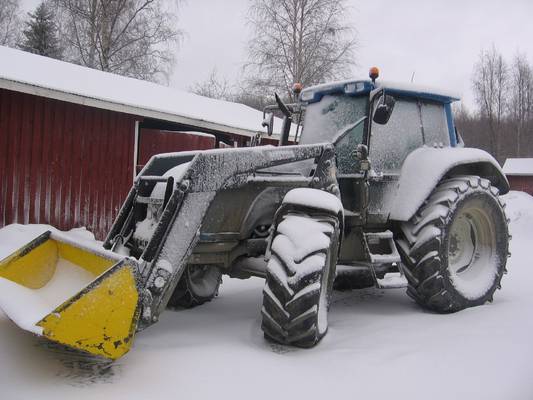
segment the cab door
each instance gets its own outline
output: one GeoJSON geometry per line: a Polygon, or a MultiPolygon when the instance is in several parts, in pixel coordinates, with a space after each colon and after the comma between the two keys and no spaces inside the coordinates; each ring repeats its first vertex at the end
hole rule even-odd
{"type": "Polygon", "coordinates": [[[367,223],[379,225],[387,223],[392,206],[398,189],[398,183],[404,161],[411,152],[424,145],[429,146],[448,147],[450,143],[444,107],[442,103],[427,101],[415,98],[403,97],[396,97],[395,105],[389,120],[386,124],[381,125],[371,121],[369,148],[369,155],[372,167],[369,177],[369,184],[370,190],[367,223]]]}
{"type": "Polygon", "coordinates": [[[335,144],[335,148],[337,164],[337,178],[341,193],[341,198],[344,208],[354,216],[358,220],[359,224],[363,223],[364,210],[368,201],[368,191],[365,179],[360,166],[360,162],[355,155],[355,151],[358,145],[364,142],[364,134],[367,121],[363,121],[343,135],[335,144]]]}

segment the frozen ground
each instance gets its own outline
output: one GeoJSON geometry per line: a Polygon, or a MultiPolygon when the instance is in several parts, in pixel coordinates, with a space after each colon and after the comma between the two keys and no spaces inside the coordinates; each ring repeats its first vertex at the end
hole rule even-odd
{"type": "MultiPolygon", "coordinates": [[[[225,279],[220,295],[216,300],[195,310],[164,313],[159,323],[138,335],[133,350],[113,365],[80,361],[75,356],[53,349],[30,334],[22,331],[0,313],[0,396],[4,399],[38,399],[59,398],[94,399],[249,399],[374,399],[379,398],[410,399],[489,399],[524,400],[533,399],[533,279],[531,249],[533,242],[533,197],[513,191],[507,199],[513,237],[508,275],[504,277],[503,286],[492,304],[450,315],[438,315],[423,311],[406,296],[403,289],[385,290],[370,289],[336,294],[330,312],[330,331],[319,346],[308,351],[269,344],[261,335],[259,314],[263,282],[258,279],[243,281],[225,279]]],[[[0,230],[0,259],[18,244],[0,230]]]]}

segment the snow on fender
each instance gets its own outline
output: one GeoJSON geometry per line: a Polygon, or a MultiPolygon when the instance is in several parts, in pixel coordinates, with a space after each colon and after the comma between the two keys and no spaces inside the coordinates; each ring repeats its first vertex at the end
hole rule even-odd
{"type": "Polygon", "coordinates": [[[316,189],[310,188],[297,188],[289,191],[285,196],[283,200],[283,204],[288,204],[297,205],[329,211],[334,214],[338,214],[343,212],[343,207],[340,199],[331,193],[316,189]]]}
{"type": "Polygon", "coordinates": [[[400,221],[407,221],[413,216],[441,180],[451,169],[464,165],[475,165],[480,167],[460,175],[477,175],[489,179],[492,185],[498,188],[501,194],[507,193],[509,189],[509,184],[498,162],[489,154],[483,150],[471,148],[434,148],[424,147],[415,150],[406,158],[402,167],[398,190],[396,195],[390,215],[390,219],[400,221]],[[490,170],[489,176],[483,176],[490,170]]]}

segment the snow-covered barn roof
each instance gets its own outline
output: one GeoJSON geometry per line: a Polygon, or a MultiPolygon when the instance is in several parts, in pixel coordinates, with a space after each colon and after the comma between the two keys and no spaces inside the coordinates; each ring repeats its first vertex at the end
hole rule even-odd
{"type": "Polygon", "coordinates": [[[508,158],[505,162],[503,167],[503,171],[506,175],[510,175],[533,176],[533,158],[508,158]]]}
{"type": "MultiPolygon", "coordinates": [[[[265,130],[261,127],[262,113],[242,104],[212,99],[145,81],[138,80],[40,56],[18,50],[0,46],[0,88],[17,91],[100,108],[179,123],[201,128],[247,136],[252,136],[265,130]]],[[[281,119],[274,124],[277,132],[281,127],[281,119]]]]}

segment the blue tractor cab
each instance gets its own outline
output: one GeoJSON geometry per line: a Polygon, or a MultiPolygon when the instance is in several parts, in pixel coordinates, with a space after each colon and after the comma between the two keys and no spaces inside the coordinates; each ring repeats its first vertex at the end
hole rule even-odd
{"type": "MultiPolygon", "coordinates": [[[[353,107],[356,112],[352,117],[353,122],[371,111],[372,103],[380,97],[415,101],[424,103],[439,104],[446,121],[446,125],[449,138],[449,146],[455,147],[460,141],[456,133],[451,106],[453,102],[460,100],[459,96],[441,90],[423,87],[411,84],[400,84],[391,82],[379,81],[373,80],[349,80],[336,82],[310,87],[301,92],[300,101],[308,114],[312,114],[316,108],[315,104],[322,102],[323,97],[340,99],[345,97],[345,101],[354,104],[358,103],[360,107],[353,107]],[[367,106],[365,111],[363,105],[367,106]]],[[[304,143],[309,143],[309,140],[304,139],[304,143]]],[[[308,119],[315,120],[314,115],[308,119]]]]}

